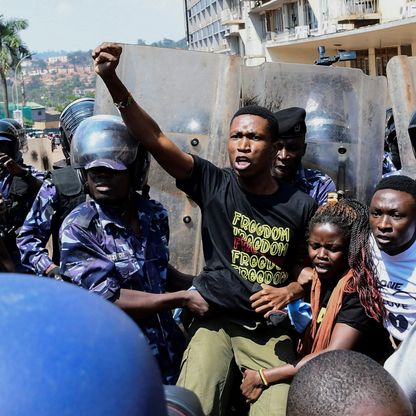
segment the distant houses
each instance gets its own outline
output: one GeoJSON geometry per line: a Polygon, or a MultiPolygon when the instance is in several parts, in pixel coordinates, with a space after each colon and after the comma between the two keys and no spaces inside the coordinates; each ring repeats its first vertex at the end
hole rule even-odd
{"type": "MultiPolygon", "coordinates": [[[[59,128],[59,118],[60,112],[52,110],[47,109],[43,106],[35,102],[27,102],[23,108],[19,105],[19,109],[23,111],[23,119],[26,127],[31,127],[36,130],[55,129],[59,128]]],[[[0,102],[0,118],[4,118],[5,116],[3,108],[3,102],[0,102]]],[[[12,116],[13,112],[16,108],[12,102],[9,106],[9,111],[12,116]]]]}

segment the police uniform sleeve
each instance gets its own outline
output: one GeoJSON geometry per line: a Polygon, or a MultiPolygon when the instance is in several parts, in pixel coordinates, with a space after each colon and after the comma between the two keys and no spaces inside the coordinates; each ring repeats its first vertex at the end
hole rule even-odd
{"type": "Polygon", "coordinates": [[[94,292],[106,299],[113,302],[118,299],[120,291],[120,285],[115,275],[115,264],[107,255],[103,250],[100,238],[96,231],[97,229],[95,221],[91,221],[88,226],[83,222],[82,211],[83,204],[71,212],[65,220],[60,230],[61,252],[61,261],[60,265],[61,273],[69,278],[76,284],[92,292],[94,292]]]}
{"type": "Polygon", "coordinates": [[[333,180],[327,175],[326,174],[323,180],[322,180],[317,193],[317,197],[316,197],[318,205],[320,206],[326,203],[328,198],[328,193],[332,192],[336,192],[336,186],[333,180]]]}
{"type": "Polygon", "coordinates": [[[56,212],[56,207],[58,198],[56,188],[50,181],[45,181],[42,185],[24,222],[18,234],[16,242],[20,252],[22,265],[33,271],[39,275],[43,275],[48,267],[53,263],[46,248],[46,246],[51,234],[51,229],[52,219],[56,212]]]}

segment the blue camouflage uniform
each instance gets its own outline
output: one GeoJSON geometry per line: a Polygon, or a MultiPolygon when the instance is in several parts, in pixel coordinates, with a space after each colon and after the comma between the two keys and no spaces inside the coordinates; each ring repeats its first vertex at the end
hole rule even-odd
{"type": "MultiPolygon", "coordinates": [[[[13,175],[7,174],[5,176],[1,176],[0,179],[0,192],[3,196],[3,197],[7,199],[10,195],[11,187],[14,177],[13,175]]],[[[42,172],[37,170],[32,166],[23,164],[18,162],[23,168],[30,172],[31,175],[42,181],[43,181],[46,175],[46,172],[42,172]]]]}
{"type": "MultiPolygon", "coordinates": [[[[117,300],[122,288],[154,293],[165,293],[168,259],[168,242],[169,232],[167,212],[161,204],[137,195],[136,204],[140,225],[140,236],[136,236],[123,225],[117,217],[105,211],[93,199],[78,206],[66,218],[60,230],[61,248],[61,273],[71,278],[73,282],[113,302],[117,300]]],[[[175,383],[179,372],[179,368],[184,348],[184,338],[173,319],[170,311],[164,311],[136,321],[144,333],[159,364],[164,382],[170,384],[175,383]]]]}
{"type": "MultiPolygon", "coordinates": [[[[16,177],[8,173],[0,178],[0,193],[5,200],[7,208],[6,212],[2,217],[0,223],[2,229],[1,231],[4,235],[3,239],[12,257],[17,271],[21,272],[28,271],[22,265],[20,261],[20,255],[16,246],[16,233],[19,228],[23,224],[24,220],[32,205],[33,197],[28,191],[28,187],[23,178],[16,177]]],[[[46,173],[37,170],[32,166],[23,164],[21,160],[17,162],[33,176],[42,181],[44,180],[46,173]]]]}
{"type": "Polygon", "coordinates": [[[327,202],[327,196],[329,192],[336,192],[336,186],[333,180],[329,176],[318,170],[304,168],[303,169],[303,165],[297,172],[294,184],[293,185],[303,192],[307,194],[314,199],[319,206],[320,206],[327,202]]]}
{"type": "Polygon", "coordinates": [[[41,187],[25,220],[20,230],[17,240],[17,245],[20,251],[22,265],[39,275],[43,275],[47,269],[53,262],[49,255],[46,245],[51,233],[52,223],[53,218],[58,208],[59,200],[57,189],[53,183],[46,179],[41,187]]]}
{"type": "Polygon", "coordinates": [[[20,251],[22,264],[34,272],[39,275],[45,275],[46,270],[53,264],[59,265],[59,229],[64,219],[74,207],[85,201],[86,197],[81,184],[75,171],[71,167],[67,166],[51,172],[48,178],[44,181],[22,226],[19,234],[17,238],[17,245],[20,251]],[[50,258],[46,245],[52,234],[53,246],[53,257],[50,258]],[[64,177],[65,183],[61,183],[64,177]]]}

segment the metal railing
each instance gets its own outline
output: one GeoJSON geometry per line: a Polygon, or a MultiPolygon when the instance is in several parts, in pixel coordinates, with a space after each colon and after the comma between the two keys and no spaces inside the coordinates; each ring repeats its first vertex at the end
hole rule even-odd
{"type": "Polygon", "coordinates": [[[378,13],[378,0],[344,0],[342,4],[342,10],[341,15],[345,16],[352,15],[362,15],[378,13]]]}

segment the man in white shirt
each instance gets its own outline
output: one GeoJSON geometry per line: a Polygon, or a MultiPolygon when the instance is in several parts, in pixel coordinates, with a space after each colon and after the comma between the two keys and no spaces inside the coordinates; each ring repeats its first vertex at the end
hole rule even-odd
{"type": "Polygon", "coordinates": [[[379,289],[383,298],[386,310],[385,325],[394,339],[399,343],[405,339],[416,319],[416,182],[408,177],[399,175],[383,178],[377,185],[370,204],[370,222],[372,235],[374,261],[377,268],[379,284],[379,289]]]}

